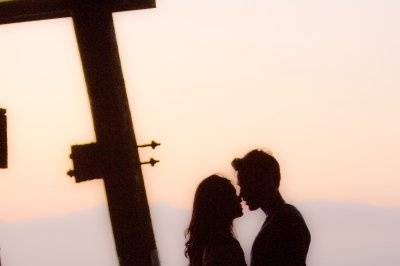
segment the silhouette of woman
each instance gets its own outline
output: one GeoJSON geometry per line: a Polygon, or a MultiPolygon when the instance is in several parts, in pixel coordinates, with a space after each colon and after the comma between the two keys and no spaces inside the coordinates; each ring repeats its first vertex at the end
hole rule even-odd
{"type": "Polygon", "coordinates": [[[242,248],[234,236],[232,230],[232,223],[234,219],[243,215],[239,197],[237,195],[234,187],[228,179],[216,175],[212,175],[203,180],[199,185],[196,191],[194,201],[191,221],[186,233],[188,240],[185,245],[185,256],[189,258],[189,266],[244,266],[246,265],[242,248]]]}

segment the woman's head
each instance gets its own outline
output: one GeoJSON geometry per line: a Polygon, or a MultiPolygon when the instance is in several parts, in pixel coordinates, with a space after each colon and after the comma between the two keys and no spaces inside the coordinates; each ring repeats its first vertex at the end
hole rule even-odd
{"type": "Polygon", "coordinates": [[[212,227],[228,225],[236,218],[242,216],[242,209],[240,203],[240,199],[237,195],[234,187],[228,179],[217,175],[212,175],[203,180],[199,185],[196,191],[194,200],[192,220],[197,219],[199,223],[203,223],[210,222],[212,227]]]}
{"type": "Polygon", "coordinates": [[[241,200],[237,195],[234,187],[228,179],[217,175],[212,175],[202,181],[197,188],[194,199],[192,217],[187,233],[189,239],[186,245],[186,254],[192,262],[192,254],[206,245],[216,237],[218,237],[229,234],[232,235],[231,229],[233,219],[242,216],[241,200]]]}

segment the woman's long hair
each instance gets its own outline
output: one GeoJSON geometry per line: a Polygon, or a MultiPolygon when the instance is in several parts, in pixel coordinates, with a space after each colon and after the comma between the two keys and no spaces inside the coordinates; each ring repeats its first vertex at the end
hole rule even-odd
{"type": "Polygon", "coordinates": [[[202,255],[205,247],[217,239],[233,235],[232,230],[232,222],[235,217],[232,208],[232,189],[234,192],[234,187],[228,179],[216,175],[212,175],[203,180],[199,185],[196,191],[194,200],[192,216],[189,227],[186,232],[186,237],[188,240],[185,245],[185,256],[189,258],[190,265],[196,266],[201,265],[202,255]]]}

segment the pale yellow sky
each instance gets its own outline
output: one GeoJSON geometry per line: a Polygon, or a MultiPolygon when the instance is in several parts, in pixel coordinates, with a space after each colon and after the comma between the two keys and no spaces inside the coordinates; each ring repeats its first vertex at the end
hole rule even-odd
{"type": "MultiPolygon", "coordinates": [[[[129,98],[138,142],[144,143],[154,139],[162,143],[160,149],[140,152],[143,160],[154,157],[162,161],[156,168],[143,168],[150,202],[165,202],[184,208],[190,208],[195,187],[207,175],[217,172],[233,178],[230,161],[256,146],[273,152],[281,163],[283,172],[282,189],[288,200],[296,202],[310,200],[355,201],[385,206],[400,206],[399,177],[400,128],[396,122],[400,114],[399,94],[400,42],[397,26],[400,22],[397,12],[400,4],[395,1],[278,1],[244,0],[225,1],[183,1],[161,0],[156,9],[121,13],[114,16],[129,98]]],[[[102,181],[75,184],[65,173],[72,166],[69,159],[70,145],[95,141],[87,96],[71,19],[62,19],[0,26],[0,107],[8,109],[10,169],[0,171],[0,221],[56,215],[95,206],[105,201],[102,181]]]]}

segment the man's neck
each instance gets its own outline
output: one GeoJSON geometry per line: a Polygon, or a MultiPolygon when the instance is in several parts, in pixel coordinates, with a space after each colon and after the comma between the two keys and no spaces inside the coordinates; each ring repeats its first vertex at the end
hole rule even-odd
{"type": "Polygon", "coordinates": [[[277,191],[276,195],[275,195],[270,203],[264,204],[266,205],[261,207],[261,208],[266,215],[269,216],[273,214],[281,206],[285,203],[285,202],[279,191],[277,191]]]}

